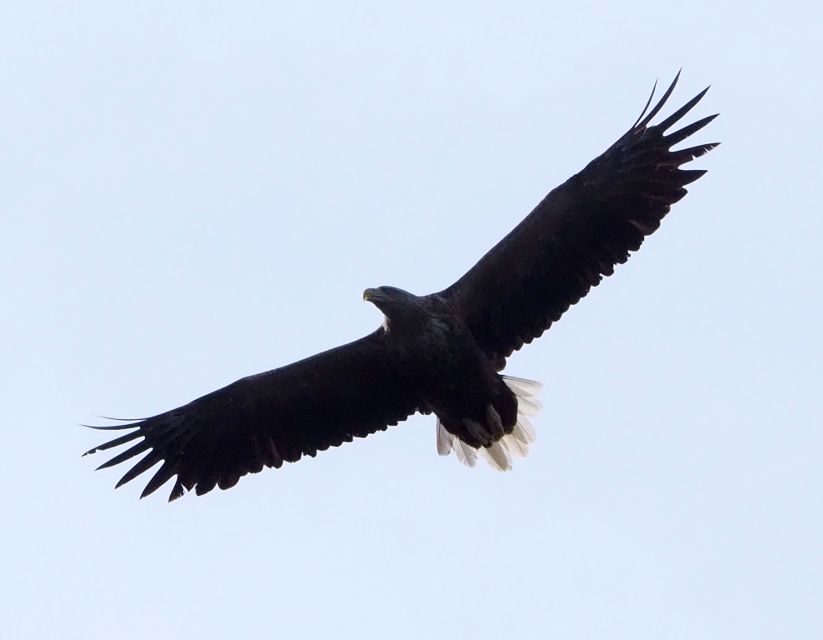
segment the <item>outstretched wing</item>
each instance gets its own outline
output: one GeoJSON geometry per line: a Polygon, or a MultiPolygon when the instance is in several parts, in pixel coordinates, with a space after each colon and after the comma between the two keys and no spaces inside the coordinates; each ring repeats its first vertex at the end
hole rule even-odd
{"type": "Polygon", "coordinates": [[[548,194],[527,217],[458,281],[440,294],[448,298],[456,312],[464,318],[481,348],[502,367],[507,356],[544,332],[605,276],[612,274],[616,264],[626,262],[630,252],[638,249],[646,236],[654,232],[672,205],[686,194],[685,186],[701,177],[706,171],[680,169],[681,165],[711,150],[718,143],[704,144],[676,151],[671,148],[708,124],[716,115],[701,119],[670,134],[664,134],[700,101],[708,89],[704,90],[669,117],[652,127],[649,123],[671,95],[680,73],[659,101],[646,115],[652,97],[637,122],[603,154],[594,160],[582,171],[548,194]]]}
{"type": "Polygon", "coordinates": [[[367,435],[403,420],[418,409],[418,400],[395,369],[384,346],[384,331],[380,329],[366,337],[281,368],[245,378],[168,412],[127,424],[96,428],[109,430],[132,429],[129,433],[91,449],[87,454],[141,440],[99,467],[104,468],[116,465],[147,452],[118,482],[118,487],[163,461],[140,496],[149,495],[175,475],[176,479],[169,500],[174,500],[193,488],[199,496],[218,486],[222,489],[230,488],[245,474],[299,460],[303,454],[313,456],[318,452],[367,435]]]}

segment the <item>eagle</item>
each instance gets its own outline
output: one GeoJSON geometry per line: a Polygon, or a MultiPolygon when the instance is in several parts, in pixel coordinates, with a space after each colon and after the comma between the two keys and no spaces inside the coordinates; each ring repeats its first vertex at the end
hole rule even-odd
{"type": "Polygon", "coordinates": [[[197,495],[234,486],[242,476],[297,460],[388,428],[417,412],[436,415],[436,448],[440,455],[452,454],[471,467],[480,456],[499,470],[511,469],[512,458],[525,456],[536,435],[529,419],[540,407],[537,382],[500,374],[511,354],[539,336],[641,246],[645,237],[656,231],[672,205],[687,193],[685,186],[700,178],[706,171],[680,167],[716,147],[718,142],[671,149],[714,120],[715,113],[667,134],[706,94],[708,87],[663,120],[651,124],[674,91],[680,72],[653,107],[656,84],[638,119],[615,143],[578,173],[550,192],[516,227],[452,285],[440,292],[419,296],[389,285],[364,290],[363,299],[375,305],[385,316],[380,327],[363,338],[270,371],[246,377],[177,408],[146,418],[92,428],[126,432],[83,454],[130,445],[97,468],[113,467],[142,455],[117,483],[119,487],[159,464],[140,495],[145,498],[173,478],[169,502],[193,490],[197,495]]]}

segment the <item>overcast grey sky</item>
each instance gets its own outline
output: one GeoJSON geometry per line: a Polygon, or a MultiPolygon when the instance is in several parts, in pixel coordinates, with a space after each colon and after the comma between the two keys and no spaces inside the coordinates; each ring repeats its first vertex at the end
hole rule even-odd
{"type": "Polygon", "coordinates": [[[0,23],[0,154],[3,430],[0,629],[7,638],[320,638],[823,638],[821,247],[821,11],[819,3],[471,3],[199,2],[6,3],[0,23]],[[140,502],[138,483],[114,492],[117,471],[92,472],[101,461],[78,456],[101,438],[75,425],[100,415],[143,416],[171,408],[242,376],[272,368],[370,332],[381,318],[359,298],[364,287],[391,283],[421,294],[449,285],[518,222],[545,193],[597,156],[635,120],[656,77],[666,83],[681,66],[685,69],[672,105],[714,85],[694,115],[722,114],[697,140],[724,144],[694,165],[709,169],[640,252],[538,341],[511,359],[508,373],[544,381],[537,445],[508,475],[436,456],[433,417],[424,417],[297,464],[243,479],[235,489],[167,504],[162,495],[140,502]]]}

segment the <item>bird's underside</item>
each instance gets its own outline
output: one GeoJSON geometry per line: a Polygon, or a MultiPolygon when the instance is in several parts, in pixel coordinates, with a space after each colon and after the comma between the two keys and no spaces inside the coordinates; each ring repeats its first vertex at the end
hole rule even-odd
{"type": "Polygon", "coordinates": [[[501,470],[510,468],[512,457],[525,455],[535,435],[527,417],[536,413],[538,383],[499,374],[509,355],[539,336],[641,245],[645,237],[654,232],[672,205],[686,194],[685,187],[706,172],[679,168],[717,145],[712,143],[671,150],[707,124],[716,116],[705,117],[666,135],[705,95],[706,89],[660,123],[650,124],[672,93],[680,74],[650,110],[651,97],[636,123],[599,157],[550,193],[516,227],[451,287],[422,298],[392,287],[369,288],[363,295],[385,313],[384,326],[363,338],[272,371],[244,378],[180,407],[149,418],[93,428],[125,433],[86,452],[93,453],[127,444],[127,448],[100,466],[105,469],[142,455],[118,482],[117,487],[156,467],[142,494],[146,496],[174,478],[170,501],[193,489],[198,494],[231,487],[245,474],[281,465],[387,428],[416,412],[436,414],[437,450],[442,456],[452,453],[471,466],[479,455],[501,470]]]}

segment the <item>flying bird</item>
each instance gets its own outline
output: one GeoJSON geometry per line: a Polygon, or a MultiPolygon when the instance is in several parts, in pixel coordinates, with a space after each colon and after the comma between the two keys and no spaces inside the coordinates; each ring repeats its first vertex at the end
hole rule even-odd
{"type": "Polygon", "coordinates": [[[198,494],[234,486],[243,475],[292,462],[397,424],[416,412],[436,415],[436,447],[439,455],[453,454],[471,467],[480,456],[500,470],[510,469],[513,456],[524,457],[535,435],[527,417],[538,411],[537,382],[501,375],[508,356],[542,334],[606,276],[658,228],[671,206],[686,194],[685,186],[700,178],[706,171],[681,169],[682,165],[710,151],[718,142],[671,150],[717,117],[707,116],[666,135],[704,96],[708,87],[658,124],[651,123],[672,94],[680,73],[651,110],[654,89],[637,121],[612,146],[567,181],[553,190],[508,234],[455,283],[440,292],[419,296],[389,285],[364,290],[363,298],[384,313],[383,325],[365,337],[274,370],[246,377],[182,406],[148,418],[93,428],[127,432],[86,452],[90,454],[124,445],[130,446],[97,468],[113,467],[144,454],[117,483],[117,488],[159,464],[140,497],[148,496],[174,477],[170,501],[193,489],[198,494]]]}

